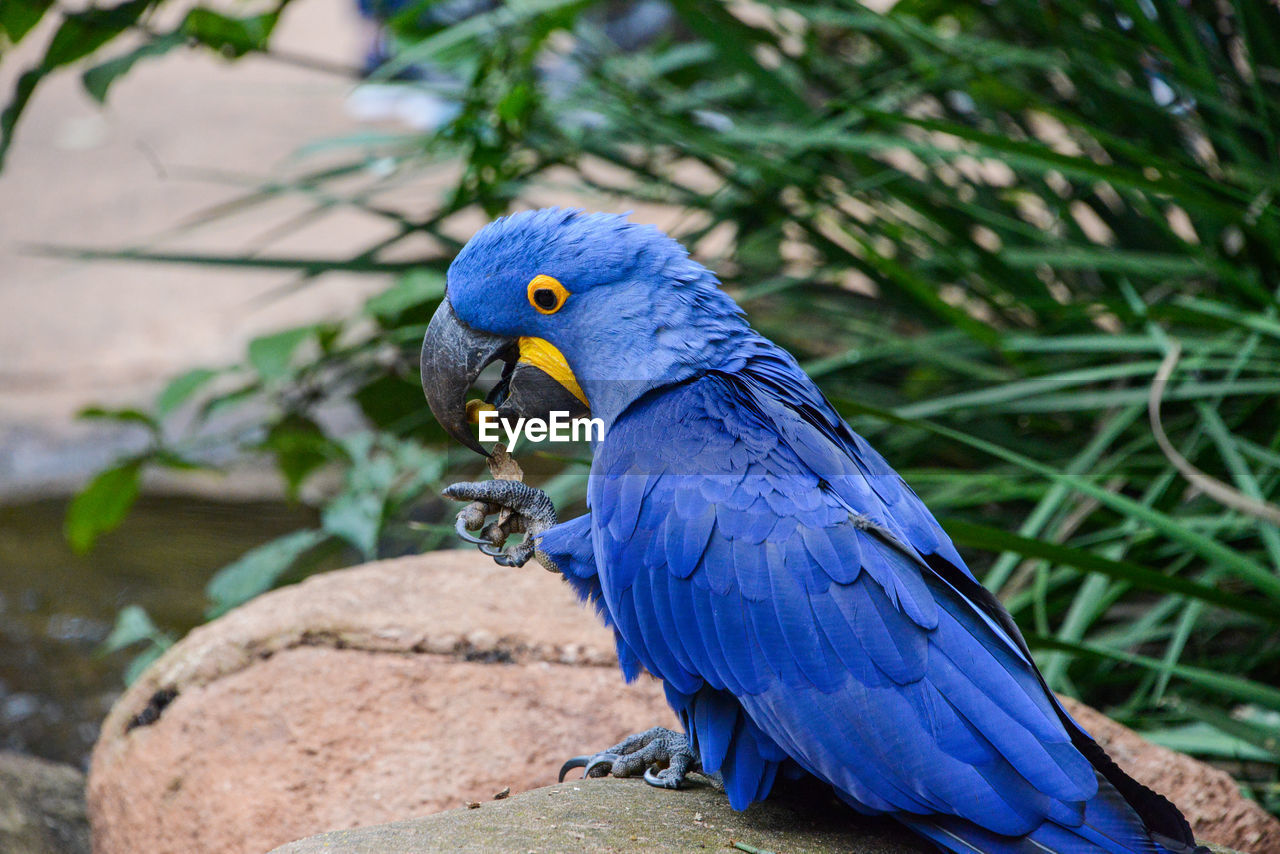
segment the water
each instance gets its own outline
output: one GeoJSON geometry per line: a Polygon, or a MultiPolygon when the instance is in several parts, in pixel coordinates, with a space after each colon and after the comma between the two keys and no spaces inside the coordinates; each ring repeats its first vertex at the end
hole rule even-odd
{"type": "Polygon", "coordinates": [[[161,628],[180,636],[200,622],[206,604],[202,590],[213,572],[250,548],[289,531],[316,523],[314,511],[273,502],[221,502],[182,497],[145,497],[121,528],[103,538],[88,557],[72,555],[61,534],[65,500],[53,499],[0,508],[0,748],[24,752],[85,767],[101,721],[123,687],[122,673],[133,652],[128,650],[108,656],[97,656],[94,650],[111,629],[116,612],[126,604],[141,604],[161,628]]]}

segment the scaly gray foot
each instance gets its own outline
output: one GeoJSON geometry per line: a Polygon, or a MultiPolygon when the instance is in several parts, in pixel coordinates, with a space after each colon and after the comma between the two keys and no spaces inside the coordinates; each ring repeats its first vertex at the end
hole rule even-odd
{"type": "Polygon", "coordinates": [[[479,550],[503,566],[523,566],[535,553],[534,538],[557,523],[557,516],[550,498],[541,490],[519,481],[495,479],[490,481],[454,483],[441,492],[451,499],[470,502],[456,516],[455,529],[460,538],[478,546],[479,550]],[[509,535],[523,533],[527,535],[522,542],[509,547],[503,547],[509,535]],[[486,517],[508,512],[486,526],[486,517]],[[480,531],[479,536],[473,535],[469,531],[480,531]]]}
{"type": "Polygon", "coordinates": [[[652,786],[670,789],[680,789],[690,771],[700,771],[700,761],[691,750],[687,736],[662,727],[657,727],[629,737],[622,742],[594,755],[573,757],[562,766],[558,777],[562,783],[569,771],[575,768],[584,768],[583,778],[611,775],[618,777],[631,777],[643,772],[644,780],[652,786]]]}

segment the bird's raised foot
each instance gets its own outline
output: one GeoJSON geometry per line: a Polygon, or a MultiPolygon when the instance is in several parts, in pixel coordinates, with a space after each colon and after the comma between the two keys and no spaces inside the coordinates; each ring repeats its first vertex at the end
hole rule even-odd
{"type": "Polygon", "coordinates": [[[557,518],[552,502],[543,491],[514,480],[493,479],[488,481],[455,483],[443,490],[442,494],[455,500],[470,502],[456,515],[455,530],[461,539],[478,546],[479,550],[503,566],[522,566],[535,555],[534,537],[556,524],[557,518]],[[524,540],[511,546],[504,546],[508,537],[516,533],[528,534],[524,540]],[[496,514],[499,519],[486,525],[486,517],[496,514]],[[478,536],[469,531],[480,531],[478,536]]]}
{"type": "Polygon", "coordinates": [[[678,789],[682,787],[689,772],[700,770],[700,760],[691,750],[687,736],[662,727],[656,727],[629,737],[622,742],[594,755],[573,757],[562,766],[558,777],[562,783],[569,771],[575,768],[584,768],[583,777],[601,777],[611,774],[617,777],[630,777],[643,773],[644,780],[650,785],[661,788],[678,789]]]}

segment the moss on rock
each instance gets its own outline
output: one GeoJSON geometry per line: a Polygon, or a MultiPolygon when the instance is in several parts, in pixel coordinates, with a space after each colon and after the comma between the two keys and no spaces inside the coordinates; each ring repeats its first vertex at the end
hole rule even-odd
{"type": "Polygon", "coordinates": [[[639,781],[607,778],[569,782],[416,819],[322,834],[278,847],[273,854],[319,854],[323,852],[360,852],[364,854],[435,851],[484,852],[488,854],[540,854],[571,850],[602,852],[675,852],[700,851],[785,852],[789,854],[930,854],[934,850],[891,822],[863,818],[830,803],[819,809],[795,800],[771,800],[741,813],[732,812],[723,793],[704,785],[677,791],[658,790],[639,781]]]}

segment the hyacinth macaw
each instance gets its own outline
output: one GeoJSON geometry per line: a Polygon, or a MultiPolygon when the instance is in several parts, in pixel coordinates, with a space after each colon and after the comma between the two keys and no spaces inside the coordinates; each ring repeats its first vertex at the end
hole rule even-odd
{"type": "Polygon", "coordinates": [[[630,681],[644,669],[659,678],[686,732],[653,729],[593,756],[569,760],[592,774],[643,775],[650,784],[677,789],[691,770],[719,777],[735,810],[766,798],[778,777],[816,776],[859,813],[888,815],[947,851],[994,854],[1196,852],[1189,824],[1170,802],[1126,776],[1067,714],[1046,686],[1007,610],[979,584],[925,505],[869,444],[851,430],[789,354],[753,330],[713,275],[666,235],[618,216],[554,209],[510,215],[487,226],[466,245],[447,271],[447,295],[427,329],[421,373],[429,406],[449,433],[483,454],[469,427],[465,394],[486,364],[501,360],[507,368],[490,398],[504,416],[586,406],[607,430],[593,450],[587,514],[560,523],[546,494],[515,480],[454,484],[445,495],[471,503],[459,514],[458,531],[505,565],[536,559],[562,576],[613,627],[621,669],[630,681]],[[506,523],[485,524],[486,515],[512,510],[506,523]],[[502,547],[514,530],[527,533],[523,543],[502,547]]]}

